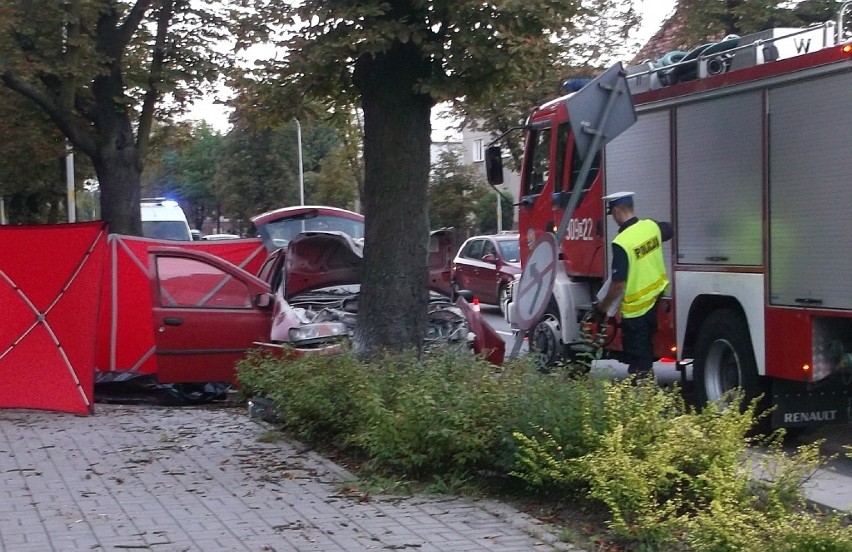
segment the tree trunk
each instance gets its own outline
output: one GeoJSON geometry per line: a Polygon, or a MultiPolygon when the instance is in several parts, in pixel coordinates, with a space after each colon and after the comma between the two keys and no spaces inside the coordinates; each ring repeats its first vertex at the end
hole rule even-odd
{"type": "Polygon", "coordinates": [[[373,356],[383,351],[398,352],[411,349],[420,351],[427,324],[428,285],[427,262],[429,227],[427,192],[430,161],[430,125],[431,97],[414,92],[414,87],[424,68],[421,55],[412,46],[398,44],[387,53],[359,59],[355,71],[355,83],[362,97],[365,129],[364,136],[365,190],[364,198],[365,242],[362,283],[354,349],[362,356],[373,356]]]}
{"type": "Polygon", "coordinates": [[[110,233],[142,236],[140,212],[141,169],[142,165],[128,117],[123,121],[116,121],[109,131],[104,131],[103,144],[96,155],[92,159],[99,183],[101,196],[101,218],[107,222],[110,233]]]}

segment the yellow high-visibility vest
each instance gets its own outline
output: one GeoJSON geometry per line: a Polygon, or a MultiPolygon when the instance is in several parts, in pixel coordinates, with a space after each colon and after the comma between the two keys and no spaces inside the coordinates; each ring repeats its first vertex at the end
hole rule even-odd
{"type": "Polygon", "coordinates": [[[627,254],[629,265],[624,297],[621,304],[622,316],[627,319],[641,316],[651,309],[659,296],[666,288],[669,282],[667,278],[662,249],[662,239],[659,226],[655,221],[647,219],[636,222],[617,235],[613,242],[623,248],[627,254]]]}

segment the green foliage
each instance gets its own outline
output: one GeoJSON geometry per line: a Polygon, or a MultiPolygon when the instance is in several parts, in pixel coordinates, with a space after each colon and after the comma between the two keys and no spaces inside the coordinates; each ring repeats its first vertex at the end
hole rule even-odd
{"type": "Polygon", "coordinates": [[[722,411],[710,405],[701,412],[690,411],[678,394],[658,389],[654,383],[629,381],[605,384],[603,402],[585,410],[579,418],[588,452],[578,454],[567,447],[565,438],[542,429],[536,434],[515,432],[520,448],[518,466],[514,473],[532,485],[569,484],[587,487],[589,496],[604,503],[612,514],[611,527],[616,534],[654,550],[687,545],[689,550],[818,550],[822,548],[789,548],[793,542],[824,543],[830,542],[849,543],[852,536],[837,519],[827,520],[825,525],[803,522],[794,514],[802,509],[801,486],[819,462],[816,445],[804,447],[790,458],[780,449],[780,439],[769,443],[768,452],[756,456],[750,447],[752,440],[747,435],[754,422],[754,406],[743,412],[733,408],[722,411]],[[765,475],[756,480],[754,473],[765,475]]]}
{"type": "Polygon", "coordinates": [[[200,229],[206,217],[218,215],[215,208],[221,205],[214,186],[215,174],[220,153],[223,146],[223,137],[203,123],[196,131],[193,141],[189,143],[183,153],[180,165],[181,178],[177,183],[177,188],[175,197],[181,199],[187,206],[186,210],[194,228],[200,229]]]}
{"type": "Polygon", "coordinates": [[[610,529],[632,549],[660,551],[702,551],[838,552],[852,550],[852,532],[845,517],[810,513],[803,502],[801,486],[822,461],[816,442],[788,455],[781,447],[781,433],[756,448],[748,433],[754,422],[753,408],[720,410],[711,405],[697,413],[687,406],[678,392],[659,389],[652,381],[617,381],[572,375],[567,370],[544,374],[522,360],[498,368],[469,356],[447,351],[434,353],[420,361],[404,356],[386,356],[364,363],[351,354],[284,360],[256,355],[239,365],[238,376],[247,393],[272,398],[281,415],[283,428],[308,442],[337,445],[366,458],[372,471],[371,488],[395,493],[411,488],[411,477],[434,492],[455,492],[482,481],[484,474],[517,477],[532,491],[553,496],[570,494],[588,497],[605,506],[611,514],[610,529]]]}
{"type": "Polygon", "coordinates": [[[224,204],[228,205],[227,211],[234,217],[247,220],[255,214],[279,207],[299,204],[298,156],[296,124],[290,123],[277,128],[258,130],[237,126],[227,135],[216,175],[215,185],[224,204]]]}
{"type": "Polygon", "coordinates": [[[430,225],[432,229],[451,227],[463,231],[472,229],[472,213],[477,209],[488,190],[481,174],[471,165],[465,165],[459,152],[448,149],[440,153],[437,160],[433,165],[429,186],[429,203],[430,225]]]}
{"type": "Polygon", "coordinates": [[[841,3],[833,0],[807,0],[799,2],[788,2],[781,0],[748,1],[742,0],[729,0],[722,2],[715,0],[678,0],[678,8],[682,14],[682,24],[678,31],[678,38],[684,49],[694,47],[710,40],[716,40],[730,34],[744,35],[776,27],[806,27],[814,23],[820,23],[835,19],[839,7],[841,3]]]}
{"type": "Polygon", "coordinates": [[[308,356],[295,361],[285,361],[272,357],[255,354],[239,364],[238,372],[241,385],[251,394],[267,396],[275,404],[280,414],[282,426],[306,442],[347,446],[362,424],[365,406],[370,397],[369,389],[371,368],[359,363],[353,355],[345,354],[334,356],[308,356]]]}
{"type": "Polygon", "coordinates": [[[490,90],[509,89],[526,70],[550,68],[560,53],[553,38],[581,35],[574,23],[576,16],[586,13],[576,1],[487,4],[467,0],[450,3],[430,2],[394,6],[375,0],[351,5],[310,0],[294,3],[277,0],[255,2],[256,12],[244,14],[244,25],[239,29],[241,41],[248,44],[268,39],[295,18],[308,23],[295,35],[285,35],[276,51],[288,52],[282,64],[280,58],[260,65],[261,71],[285,87],[264,87],[252,98],[255,103],[279,105],[285,114],[299,105],[305,96],[323,98],[330,102],[350,102],[355,93],[351,73],[357,61],[387,52],[400,45],[413,48],[425,70],[416,86],[431,97],[435,103],[465,96],[478,97],[490,90]]]}
{"type": "Polygon", "coordinates": [[[760,508],[749,511],[743,509],[740,503],[720,499],[713,502],[706,510],[699,513],[683,525],[683,540],[690,550],[699,552],[742,551],[758,550],[772,552],[847,552],[852,549],[852,533],[842,516],[822,516],[805,513],[789,512],[784,515],[774,515],[760,508]]]}
{"type": "Polygon", "coordinates": [[[603,380],[573,376],[571,372],[559,370],[548,373],[540,373],[536,367],[530,369],[521,365],[514,368],[514,376],[508,422],[510,433],[504,436],[501,449],[504,455],[499,464],[501,469],[527,482],[532,488],[545,489],[549,487],[569,487],[574,484],[561,473],[559,462],[564,459],[580,456],[593,450],[595,443],[592,434],[578,421],[584,419],[592,420],[598,419],[604,390],[603,380]],[[526,447],[537,447],[539,454],[530,454],[526,447]]]}
{"type": "MultiPolygon", "coordinates": [[[[479,201],[476,205],[475,218],[476,216],[476,227],[479,233],[486,234],[497,233],[498,229],[497,216],[497,210],[498,192],[492,189],[483,193],[479,201]]],[[[514,222],[514,209],[511,197],[504,193],[500,196],[501,222],[501,229],[505,231],[513,228],[514,222]]]]}
{"type": "Polygon", "coordinates": [[[385,356],[368,363],[357,361],[354,354],[309,357],[287,362],[257,355],[240,364],[238,371],[240,381],[249,393],[261,394],[272,400],[280,411],[283,426],[301,438],[312,442],[323,441],[343,446],[356,445],[370,456],[376,468],[400,473],[410,477],[426,477],[432,474],[464,473],[486,464],[501,432],[500,421],[506,399],[492,366],[457,352],[433,354],[421,363],[398,356],[385,356]]]}
{"type": "MultiPolygon", "coordinates": [[[[290,121],[283,125],[258,128],[246,125],[244,121],[240,121],[224,139],[216,166],[213,188],[217,206],[225,217],[247,221],[258,213],[286,206],[300,205],[299,159],[299,132],[296,122],[290,121]]],[[[326,124],[305,124],[302,128],[302,157],[306,204],[320,203],[352,208],[355,198],[354,178],[340,158],[342,145],[336,131],[326,124]]]]}
{"type": "Polygon", "coordinates": [[[173,125],[155,127],[152,136],[142,180],[142,189],[143,197],[169,197],[179,201],[187,215],[191,227],[200,229],[206,219],[217,215],[217,208],[221,203],[214,187],[214,179],[224,142],[224,137],[213,131],[207,124],[181,123],[173,125]]]}
{"type": "Polygon", "coordinates": [[[100,185],[101,214],[115,233],[138,234],[142,231],[139,210],[140,177],[154,120],[166,121],[187,108],[188,102],[197,97],[219,78],[221,68],[229,64],[227,55],[214,46],[226,36],[228,28],[227,13],[220,2],[193,3],[181,1],[153,2],[142,0],[123,2],[112,0],[72,0],[65,2],[50,0],[31,0],[24,2],[6,0],[0,4],[0,51],[2,55],[2,81],[4,86],[32,102],[74,146],[77,152],[89,156],[100,185]]]}
{"type": "Polygon", "coordinates": [[[355,208],[358,197],[357,180],[352,170],[346,151],[342,146],[330,151],[326,157],[322,160],[318,171],[306,176],[306,186],[312,190],[311,197],[311,204],[327,205],[351,210],[355,208]]]}
{"type": "Polygon", "coordinates": [[[366,427],[362,428],[357,439],[376,464],[419,478],[430,475],[472,471],[477,468],[487,467],[500,430],[506,398],[491,366],[482,361],[472,361],[468,355],[448,353],[431,355],[421,363],[399,361],[381,363],[386,373],[387,384],[382,386],[382,393],[371,405],[366,427]]]}
{"type": "Polygon", "coordinates": [[[611,386],[608,390],[604,408],[605,424],[597,450],[573,462],[568,471],[575,476],[585,478],[590,486],[590,495],[606,504],[613,513],[612,525],[617,533],[651,544],[658,543],[676,534],[678,528],[694,509],[701,510],[720,490],[734,502],[751,509],[750,474],[740,461],[748,441],[743,437],[751,425],[751,416],[732,412],[720,414],[709,407],[699,414],[686,413],[678,395],[662,392],[648,384],[635,387],[623,383],[611,386]]]}
{"type": "MultiPolygon", "coordinates": [[[[53,125],[34,106],[19,95],[0,87],[0,136],[7,137],[0,142],[0,194],[4,199],[7,219],[12,224],[26,224],[65,221],[66,182],[64,172],[65,141],[53,125]],[[62,217],[57,220],[58,206],[62,204],[62,217]]],[[[78,174],[86,175],[86,164],[81,164],[78,174]]]]}

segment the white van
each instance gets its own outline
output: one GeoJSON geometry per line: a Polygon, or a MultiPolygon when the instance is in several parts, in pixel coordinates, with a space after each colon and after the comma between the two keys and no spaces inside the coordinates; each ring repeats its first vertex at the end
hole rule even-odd
{"type": "Polygon", "coordinates": [[[143,237],[165,240],[191,241],[192,237],[187,219],[184,212],[176,201],[163,198],[143,198],[140,205],[143,237]]]}

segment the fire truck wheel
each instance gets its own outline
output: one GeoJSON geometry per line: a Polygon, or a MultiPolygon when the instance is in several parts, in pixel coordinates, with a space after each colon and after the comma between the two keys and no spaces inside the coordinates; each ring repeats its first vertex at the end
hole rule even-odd
{"type": "Polygon", "coordinates": [[[741,398],[740,406],[744,408],[751,401],[762,394],[766,397],[766,384],[758,374],[747,323],[739,313],[732,310],[720,310],[710,314],[701,327],[696,345],[693,376],[698,403],[700,407],[710,402],[730,404],[741,398]],[[741,392],[739,399],[734,391],[739,388],[741,392]]]}
{"type": "Polygon", "coordinates": [[[558,310],[557,306],[550,304],[544,314],[532,329],[530,334],[529,345],[530,352],[538,356],[543,368],[548,369],[562,359],[563,353],[563,349],[560,338],[561,332],[558,310]]]}

